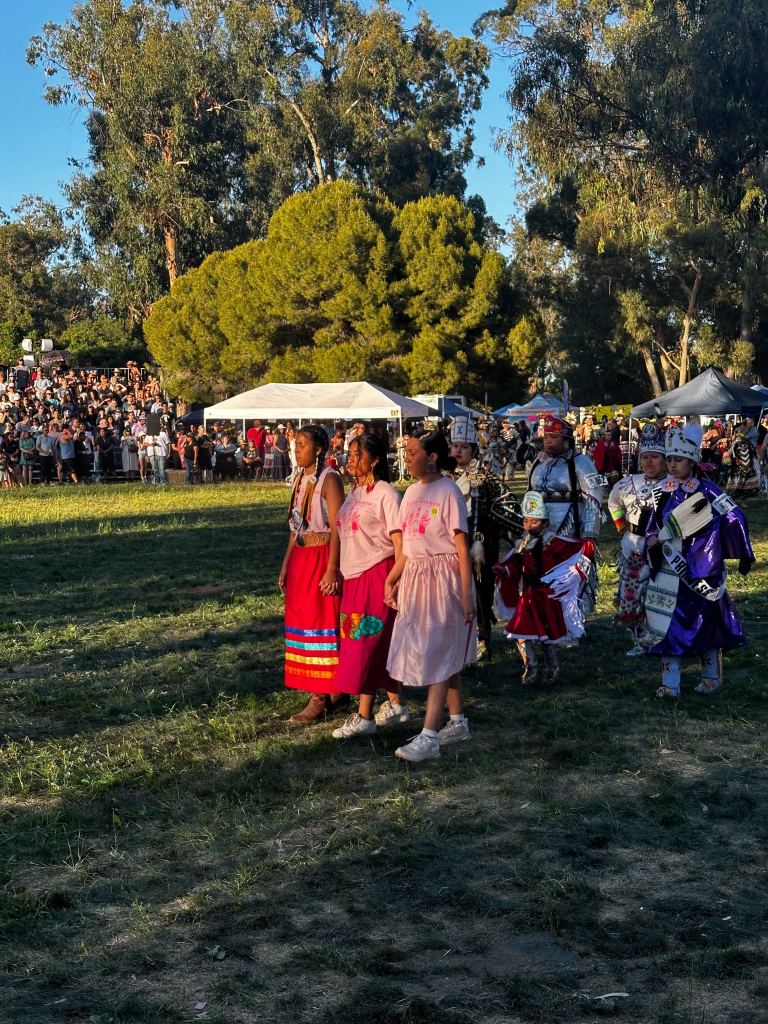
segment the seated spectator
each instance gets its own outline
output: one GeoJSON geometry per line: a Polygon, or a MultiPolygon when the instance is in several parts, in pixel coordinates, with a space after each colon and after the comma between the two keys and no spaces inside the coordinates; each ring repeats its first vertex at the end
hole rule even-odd
{"type": "Polygon", "coordinates": [[[244,478],[248,480],[253,480],[257,478],[263,465],[263,461],[259,449],[255,444],[253,440],[249,440],[243,452],[242,463],[242,470],[244,478]]]}

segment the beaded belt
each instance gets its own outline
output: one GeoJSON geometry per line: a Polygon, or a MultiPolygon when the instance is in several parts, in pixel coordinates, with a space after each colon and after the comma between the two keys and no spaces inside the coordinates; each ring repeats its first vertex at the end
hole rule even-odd
{"type": "Polygon", "coordinates": [[[296,535],[296,545],[301,547],[308,546],[306,547],[323,546],[329,544],[330,540],[330,534],[323,532],[306,532],[296,535]]]}

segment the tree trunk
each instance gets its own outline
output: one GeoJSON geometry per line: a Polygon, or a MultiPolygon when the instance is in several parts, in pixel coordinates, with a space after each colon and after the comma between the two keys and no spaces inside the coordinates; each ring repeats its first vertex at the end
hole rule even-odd
{"type": "Polygon", "coordinates": [[[741,303],[740,333],[739,336],[741,341],[752,342],[754,311],[754,300],[749,281],[745,278],[742,288],[741,303]]]}
{"type": "Polygon", "coordinates": [[[667,391],[672,390],[676,387],[675,378],[675,370],[676,368],[666,353],[662,351],[660,358],[662,373],[667,391]]]}
{"type": "Polygon", "coordinates": [[[642,346],[640,350],[650,381],[653,391],[654,397],[658,397],[664,392],[660,382],[656,366],[654,362],[650,349],[642,346]]]}
{"type": "Polygon", "coordinates": [[[696,311],[702,276],[702,270],[691,262],[695,275],[693,283],[690,287],[683,286],[688,299],[688,303],[683,325],[683,331],[680,343],[679,387],[688,382],[689,370],[689,348],[691,328],[696,311]]]}
{"type": "Polygon", "coordinates": [[[173,287],[178,276],[177,247],[177,234],[175,226],[167,220],[162,228],[166,254],[166,265],[169,281],[169,286],[173,287]]]}

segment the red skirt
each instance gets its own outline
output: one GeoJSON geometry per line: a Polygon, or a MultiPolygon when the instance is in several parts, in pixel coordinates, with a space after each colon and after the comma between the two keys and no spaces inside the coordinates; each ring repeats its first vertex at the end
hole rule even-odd
{"type": "Polygon", "coordinates": [[[550,588],[544,584],[525,586],[519,600],[512,618],[505,627],[506,635],[512,638],[556,642],[567,639],[567,633],[560,601],[552,598],[550,588]]]}
{"type": "Polygon", "coordinates": [[[394,686],[386,668],[388,652],[396,613],[383,602],[384,583],[394,563],[394,558],[390,557],[374,565],[356,578],[344,581],[340,615],[341,629],[340,662],[335,681],[335,691],[350,694],[374,694],[380,689],[392,690],[394,686]]]}
{"type": "Polygon", "coordinates": [[[334,685],[339,659],[339,596],[324,596],[318,586],[328,566],[329,545],[307,547],[293,546],[288,561],[285,586],[285,687],[323,694],[334,692],[334,685]]]}

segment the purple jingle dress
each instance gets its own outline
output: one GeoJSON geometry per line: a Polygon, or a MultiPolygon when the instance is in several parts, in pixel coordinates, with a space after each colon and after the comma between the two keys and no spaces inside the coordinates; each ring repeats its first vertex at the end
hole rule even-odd
{"type": "MultiPolygon", "coordinates": [[[[741,623],[725,590],[718,600],[711,601],[696,592],[681,578],[675,606],[666,636],[648,650],[648,654],[662,656],[681,656],[701,653],[708,650],[733,648],[746,644],[741,623]]],[[[744,514],[739,506],[735,505],[722,515],[713,507],[713,517],[710,523],[682,542],[682,555],[685,560],[688,578],[692,584],[702,579],[713,588],[719,588],[725,581],[727,573],[724,559],[739,559],[739,573],[746,576],[755,560],[744,514]]],[[[667,478],[662,485],[670,496],[646,533],[647,539],[656,536],[678,506],[694,493],[702,493],[711,503],[724,493],[711,480],[691,478],[682,482],[667,478]]]]}

